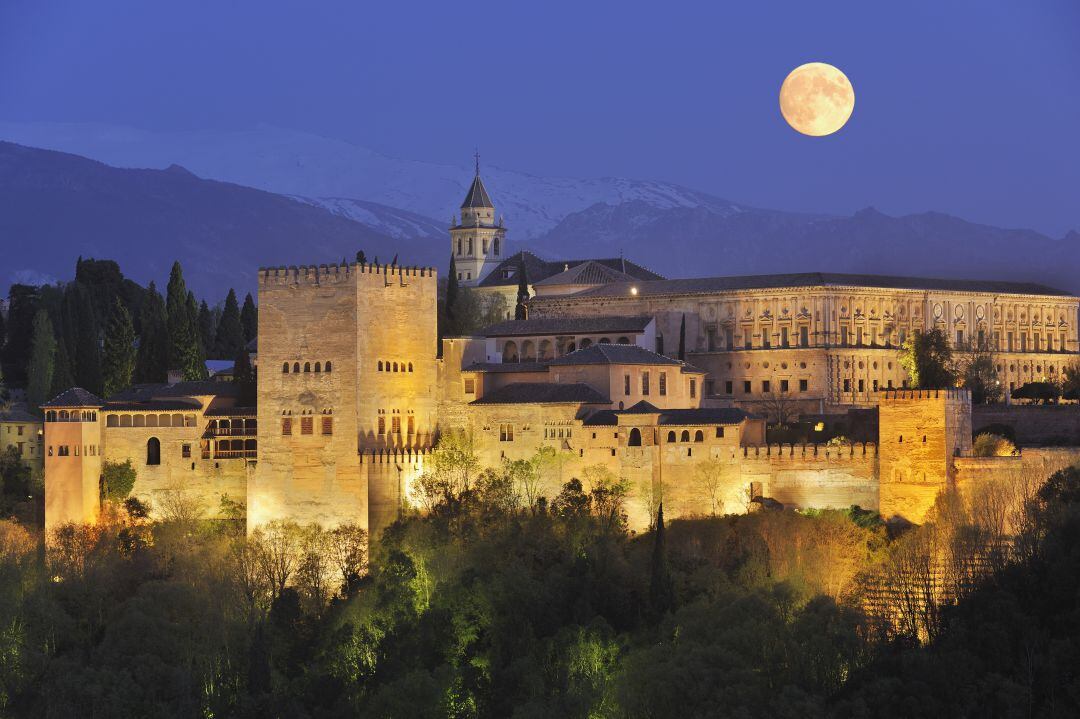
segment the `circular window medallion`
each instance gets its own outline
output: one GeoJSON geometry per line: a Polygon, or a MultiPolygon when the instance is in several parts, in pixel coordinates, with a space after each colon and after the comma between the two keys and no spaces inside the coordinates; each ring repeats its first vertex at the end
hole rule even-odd
{"type": "Polygon", "coordinates": [[[943,314],[943,309],[941,304],[935,304],[933,310],[935,318],[941,318],[943,314]]]}
{"type": "Polygon", "coordinates": [[[805,369],[806,367],[806,363],[804,362],[800,362],[800,367],[801,369],[805,369]]]}
{"type": "Polygon", "coordinates": [[[957,305],[954,309],[954,314],[957,319],[963,319],[965,311],[963,305],[957,305]]]}
{"type": "Polygon", "coordinates": [[[845,361],[844,364],[844,368],[846,369],[850,368],[850,363],[849,361],[845,361]]]}
{"type": "Polygon", "coordinates": [[[769,366],[769,362],[765,361],[767,362],[763,362],[762,365],[764,368],[768,368],[769,366]]]}
{"type": "Polygon", "coordinates": [[[785,362],[784,361],[781,365],[781,368],[786,370],[788,368],[788,364],[785,362]]]}
{"type": "Polygon", "coordinates": [[[858,366],[859,369],[863,369],[864,367],[864,363],[863,361],[859,361],[858,366]]]}
{"type": "Polygon", "coordinates": [[[878,367],[878,364],[875,360],[872,364],[872,368],[875,369],[879,368],[878,367]]]}
{"type": "Polygon", "coordinates": [[[981,320],[985,315],[985,311],[984,307],[980,305],[976,309],[976,317],[981,320]]]}

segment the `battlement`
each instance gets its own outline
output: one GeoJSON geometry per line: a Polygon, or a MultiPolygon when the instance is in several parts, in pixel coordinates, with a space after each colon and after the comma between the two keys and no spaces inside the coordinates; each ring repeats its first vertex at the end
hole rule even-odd
{"type": "Polygon", "coordinates": [[[409,266],[348,263],[344,264],[265,267],[259,269],[259,287],[299,285],[319,286],[325,284],[341,283],[365,275],[372,276],[408,278],[419,277],[437,277],[437,268],[409,266]]]}
{"type": "Polygon", "coordinates": [[[389,464],[401,462],[408,463],[421,461],[431,453],[431,448],[397,448],[395,449],[384,449],[362,450],[359,453],[361,464],[389,464]]]}
{"type": "Polygon", "coordinates": [[[877,457],[878,447],[877,443],[868,442],[838,446],[832,446],[821,444],[779,444],[751,445],[742,447],[744,459],[749,460],[837,460],[860,461],[871,460],[877,457]]]}
{"type": "Polygon", "coordinates": [[[924,400],[940,399],[970,402],[970,390],[957,388],[947,388],[945,389],[889,389],[883,390],[879,398],[879,403],[902,402],[924,400]]]}

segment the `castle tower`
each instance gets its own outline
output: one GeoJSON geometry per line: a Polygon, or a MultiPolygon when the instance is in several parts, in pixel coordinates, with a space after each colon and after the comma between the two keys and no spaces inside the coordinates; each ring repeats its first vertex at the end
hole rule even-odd
{"type": "Polygon", "coordinates": [[[71,388],[40,407],[45,411],[44,435],[45,457],[45,522],[47,531],[66,523],[94,523],[100,512],[101,432],[97,413],[105,403],[101,399],[81,388],[71,388]]]}
{"type": "Polygon", "coordinates": [[[899,517],[915,523],[923,523],[941,490],[952,487],[955,480],[954,456],[970,452],[972,445],[971,400],[970,391],[964,389],[888,390],[879,402],[879,512],[884,519],[899,517]]]}
{"type": "Polygon", "coordinates": [[[377,531],[395,517],[412,464],[404,460],[383,463],[383,472],[372,479],[370,457],[416,453],[431,446],[436,428],[436,331],[437,274],[432,268],[355,264],[260,269],[259,290],[258,464],[248,487],[248,530],[278,518],[330,527],[351,522],[377,531]]]}
{"type": "Polygon", "coordinates": [[[451,252],[454,258],[459,281],[462,286],[474,286],[488,274],[501,260],[505,251],[505,230],[501,218],[496,220],[495,209],[479,173],[479,156],[477,156],[476,173],[461,208],[460,221],[451,226],[451,252]]]}

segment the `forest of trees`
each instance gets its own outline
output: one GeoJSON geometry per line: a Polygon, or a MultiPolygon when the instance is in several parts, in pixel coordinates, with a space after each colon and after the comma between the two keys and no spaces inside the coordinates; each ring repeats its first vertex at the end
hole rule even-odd
{"type": "Polygon", "coordinates": [[[26,388],[31,409],[73,385],[106,397],[135,383],[164,382],[169,369],[182,371],[184,379],[206,379],[205,359],[246,360],[246,346],[257,332],[257,309],[253,297],[248,293],[242,306],[231,288],[222,302],[212,308],[187,289],[179,262],[173,264],[164,298],[152,282],[145,288],[125,277],[114,260],[78,259],[74,279],[65,283],[37,286],[14,284],[9,291],[10,306],[6,320],[0,318],[0,374],[6,386],[26,388]]]}
{"type": "MultiPolygon", "coordinates": [[[[523,467],[479,468],[461,442],[440,447],[422,487],[428,510],[403,517],[370,546],[365,531],[352,525],[329,531],[277,521],[245,537],[241,521],[203,521],[201,509],[179,490],[159,498],[154,523],[141,502],[123,498],[126,471],[117,466],[103,524],[60,529],[46,552],[39,536],[14,521],[0,521],[0,716],[182,717],[799,717],[1075,716],[1080,709],[1080,612],[1080,470],[1059,471],[1042,487],[1030,477],[1002,480],[963,502],[945,495],[926,526],[897,528],[862,510],[805,512],[774,511],[663,522],[661,505],[654,531],[636,536],[625,528],[623,483],[610,478],[570,479],[555,497],[537,496],[523,467]]],[[[221,510],[240,518],[245,508],[223,496],[221,510]]]]}

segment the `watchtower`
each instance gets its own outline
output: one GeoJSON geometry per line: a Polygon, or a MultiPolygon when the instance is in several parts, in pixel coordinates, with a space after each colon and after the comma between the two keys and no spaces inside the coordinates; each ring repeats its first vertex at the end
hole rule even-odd
{"type": "Polygon", "coordinates": [[[45,487],[45,522],[47,531],[65,523],[95,523],[100,511],[101,435],[98,412],[104,404],[100,398],[81,388],[76,387],[67,390],[40,407],[45,413],[44,433],[46,482],[45,487]]]}

